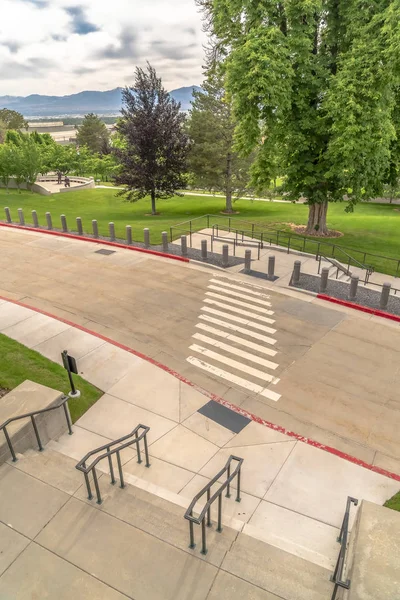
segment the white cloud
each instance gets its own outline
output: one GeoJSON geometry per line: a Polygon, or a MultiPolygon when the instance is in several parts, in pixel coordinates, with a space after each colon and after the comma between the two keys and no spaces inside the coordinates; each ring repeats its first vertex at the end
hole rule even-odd
{"type": "Polygon", "coordinates": [[[201,18],[193,0],[97,0],[2,0],[2,18],[0,22],[0,95],[27,95],[33,93],[56,95],[70,94],[85,89],[108,89],[132,83],[136,66],[144,66],[147,60],[156,68],[167,89],[201,83],[204,58],[203,46],[206,37],[201,30],[201,18]]]}

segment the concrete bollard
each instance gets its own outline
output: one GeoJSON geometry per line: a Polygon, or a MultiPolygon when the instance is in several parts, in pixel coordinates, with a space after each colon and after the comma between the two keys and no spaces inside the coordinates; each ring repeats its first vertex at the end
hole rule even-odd
{"type": "Polygon", "coordinates": [[[33,226],[38,229],[39,225],[37,213],[35,210],[32,210],[32,216],[33,226]]]}
{"type": "Polygon", "coordinates": [[[77,216],[76,221],[78,235],[82,236],[83,235],[83,231],[82,220],[79,216],[78,218],[77,216]]]}
{"type": "Polygon", "coordinates": [[[143,233],[144,231],[144,244],[145,248],[149,248],[150,246],[150,231],[148,228],[144,228],[143,233]]]}
{"type": "Polygon", "coordinates": [[[248,274],[251,270],[251,251],[250,249],[246,249],[245,252],[245,259],[244,272],[248,274]]]}
{"type": "Polygon", "coordinates": [[[53,229],[51,213],[50,212],[46,212],[46,216],[47,228],[48,230],[52,230],[53,229]]]}
{"type": "Polygon", "coordinates": [[[113,222],[110,222],[109,225],[109,236],[111,240],[111,241],[115,241],[115,226],[113,222]]]}
{"type": "Polygon", "coordinates": [[[65,215],[61,215],[61,219],[62,231],[66,233],[67,232],[68,232],[66,217],[65,215]]]}
{"type": "Polygon", "coordinates": [[[380,308],[383,309],[387,308],[388,303],[389,301],[391,288],[391,284],[387,282],[384,282],[382,286],[382,290],[380,300],[380,308]]]}
{"type": "Polygon", "coordinates": [[[268,279],[269,279],[273,280],[275,275],[275,256],[269,256],[268,263],[268,279]]]}
{"type": "Polygon", "coordinates": [[[208,256],[207,247],[207,240],[201,240],[201,258],[203,261],[207,261],[208,256]]]}
{"type": "Polygon", "coordinates": [[[356,299],[358,286],[359,281],[359,277],[357,276],[352,276],[351,278],[349,295],[349,299],[352,300],[356,299]]]}
{"type": "Polygon", "coordinates": [[[6,220],[8,223],[12,223],[10,211],[9,207],[5,207],[4,211],[5,209],[6,220]]]}
{"type": "Polygon", "coordinates": [[[163,252],[167,253],[169,244],[168,243],[168,233],[166,232],[162,232],[162,244],[163,252]]]}
{"type": "Polygon", "coordinates": [[[93,236],[94,238],[98,238],[99,236],[98,229],[98,225],[97,220],[92,220],[92,224],[93,236]]]}
{"type": "Polygon", "coordinates": [[[292,277],[292,284],[294,285],[298,285],[300,280],[301,268],[301,261],[295,261],[294,264],[293,272],[292,277]]]}
{"type": "Polygon", "coordinates": [[[132,245],[132,227],[129,225],[127,225],[126,228],[126,240],[128,245],[132,245]]]}
{"type": "Polygon", "coordinates": [[[23,211],[23,209],[21,208],[18,209],[19,220],[19,224],[23,226],[25,225],[25,221],[23,211]]]}
{"type": "Polygon", "coordinates": [[[224,268],[228,267],[229,263],[229,247],[226,243],[222,248],[222,267],[224,268]]]}
{"type": "Polygon", "coordinates": [[[182,256],[186,257],[188,253],[187,248],[187,237],[186,235],[182,235],[181,238],[181,250],[182,256]]]}
{"type": "Polygon", "coordinates": [[[327,291],[329,272],[329,268],[325,267],[323,267],[321,273],[320,284],[319,289],[319,293],[323,293],[327,291]]]}

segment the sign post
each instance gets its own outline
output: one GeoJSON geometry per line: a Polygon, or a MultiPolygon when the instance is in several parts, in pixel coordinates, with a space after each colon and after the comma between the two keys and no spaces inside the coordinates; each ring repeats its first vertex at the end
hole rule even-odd
{"type": "Polygon", "coordinates": [[[64,350],[61,355],[62,355],[63,366],[67,370],[71,388],[71,392],[67,395],[72,398],[80,398],[80,391],[76,389],[73,380],[72,373],[78,374],[78,370],[75,358],[69,355],[67,350],[64,350]]]}

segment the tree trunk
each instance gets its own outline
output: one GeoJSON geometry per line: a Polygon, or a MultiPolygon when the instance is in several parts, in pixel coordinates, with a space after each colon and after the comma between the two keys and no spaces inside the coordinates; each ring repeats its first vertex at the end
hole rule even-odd
{"type": "Polygon", "coordinates": [[[151,199],[152,215],[156,215],[156,200],[155,195],[155,191],[154,187],[151,191],[151,199]]]}
{"type": "Polygon", "coordinates": [[[231,170],[232,157],[231,153],[227,153],[227,159],[226,182],[226,203],[225,212],[229,213],[233,213],[232,202],[232,168],[231,170]]]}
{"type": "Polygon", "coordinates": [[[305,233],[309,235],[318,236],[323,236],[328,234],[328,231],[326,223],[326,219],[328,207],[328,201],[321,203],[309,204],[309,214],[307,226],[305,233]]]}

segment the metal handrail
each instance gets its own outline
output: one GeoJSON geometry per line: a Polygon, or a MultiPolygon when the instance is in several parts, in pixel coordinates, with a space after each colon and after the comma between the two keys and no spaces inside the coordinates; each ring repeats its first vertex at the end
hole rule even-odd
{"type": "Polygon", "coordinates": [[[250,231],[228,228],[223,226],[219,226],[217,223],[212,226],[212,239],[223,238],[221,239],[226,239],[227,242],[232,242],[234,250],[234,256],[236,256],[236,248],[240,243],[238,238],[241,234],[242,239],[241,242],[243,245],[252,241],[256,244],[257,250],[257,259],[260,260],[260,254],[263,247],[263,240],[260,241],[252,236],[250,240],[244,240],[245,235],[249,238],[250,231]],[[234,233],[236,238],[230,238],[219,234],[220,229],[223,231],[228,231],[228,233],[234,233]],[[215,235],[215,229],[217,233],[215,235]]]}
{"type": "Polygon", "coordinates": [[[108,458],[112,486],[116,483],[112,461],[112,455],[116,453],[118,467],[120,478],[120,487],[124,489],[125,485],[123,474],[120,451],[136,443],[138,463],[142,463],[140,445],[140,441],[144,440],[144,449],[146,461],[146,468],[150,467],[147,438],[147,434],[151,427],[140,424],[139,423],[132,432],[118,439],[90,451],[77,463],[76,469],[83,472],[88,493],[88,498],[90,501],[93,497],[89,479],[89,473],[92,472],[97,498],[97,503],[101,505],[102,501],[96,469],[96,465],[104,458],[108,458]],[[97,457],[89,466],[85,465],[90,457],[104,450],[106,450],[106,452],[97,457]],[[118,445],[115,449],[111,447],[118,445]],[[138,430],[142,430],[140,434],[138,430]],[[124,444],[125,440],[129,440],[124,444]]]}
{"type": "Polygon", "coordinates": [[[205,517],[207,512],[207,526],[211,528],[211,506],[218,497],[218,522],[217,531],[222,532],[222,492],[227,488],[226,497],[230,498],[230,485],[234,478],[237,477],[237,490],[236,501],[240,502],[241,467],[244,459],[231,455],[226,464],[201,491],[196,494],[183,517],[189,521],[189,527],[190,543],[189,548],[194,549],[196,545],[194,539],[194,524],[202,525],[202,554],[207,554],[206,535],[206,526],[205,517]],[[198,517],[193,516],[193,511],[196,504],[205,493],[207,493],[207,501],[198,517]],[[216,492],[211,497],[211,487],[227,472],[226,480],[221,484],[216,492]],[[231,462],[235,460],[238,464],[233,472],[231,472],[231,462]]]}
{"type": "Polygon", "coordinates": [[[38,415],[46,413],[57,409],[63,407],[68,427],[69,435],[72,435],[72,425],[67,404],[69,397],[64,395],[63,396],[60,403],[54,406],[39,410],[34,411],[10,418],[0,425],[0,431],[3,430],[12,458],[12,462],[17,462],[17,458],[9,435],[6,427],[11,423],[26,418],[30,418],[32,423],[36,438],[38,443],[39,451],[43,451],[43,447],[35,418],[38,415]]]}
{"type": "Polygon", "coordinates": [[[350,579],[343,580],[343,574],[345,565],[345,561],[347,549],[347,545],[349,522],[350,508],[351,504],[358,505],[358,499],[349,496],[347,500],[346,508],[339,537],[337,539],[341,546],[338,558],[334,572],[330,580],[335,584],[331,600],[335,600],[337,593],[339,587],[346,589],[350,589],[350,579]]]}

